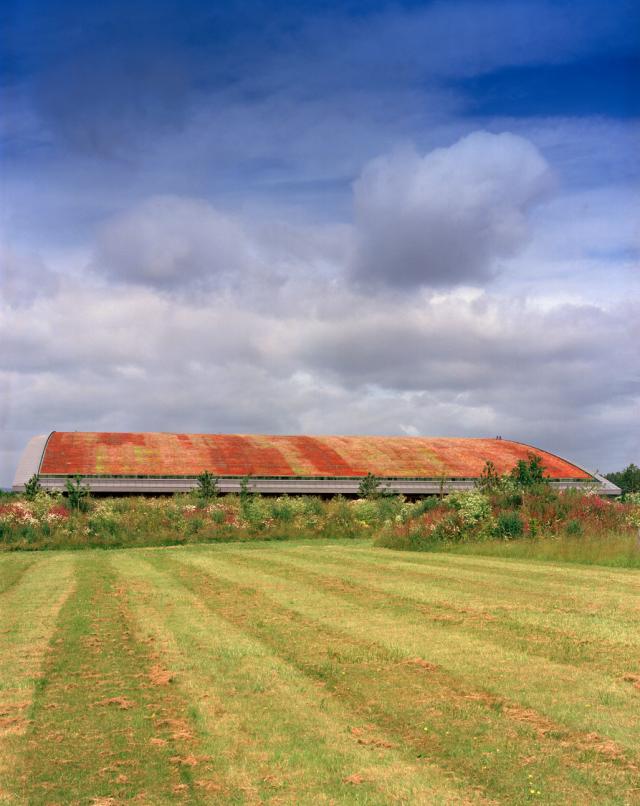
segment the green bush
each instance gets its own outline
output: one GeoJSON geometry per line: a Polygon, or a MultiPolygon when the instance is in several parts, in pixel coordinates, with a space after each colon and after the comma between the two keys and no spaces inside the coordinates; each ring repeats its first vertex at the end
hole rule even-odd
{"type": "Polygon", "coordinates": [[[378,516],[378,523],[381,525],[391,521],[396,521],[402,518],[402,514],[405,510],[406,504],[404,496],[400,495],[385,495],[377,500],[378,516]]]}
{"type": "Polygon", "coordinates": [[[515,508],[522,507],[524,499],[521,491],[516,490],[505,492],[504,499],[504,505],[508,507],[515,508]]]}
{"type": "Polygon", "coordinates": [[[447,500],[448,505],[455,509],[459,514],[462,521],[465,526],[473,527],[481,521],[487,518],[491,515],[491,503],[489,498],[481,492],[473,490],[468,492],[456,493],[449,496],[447,500]]]}
{"type": "Polygon", "coordinates": [[[294,520],[295,514],[294,509],[288,496],[282,496],[275,499],[271,504],[271,515],[277,522],[288,524],[294,520]]]}
{"type": "Polygon", "coordinates": [[[301,503],[302,514],[309,516],[321,516],[325,510],[325,505],[319,497],[315,496],[304,497],[300,496],[295,500],[301,503]]]}
{"type": "Polygon", "coordinates": [[[358,494],[360,498],[374,498],[381,494],[381,482],[379,478],[372,473],[368,473],[361,481],[358,488],[358,494]]]}
{"type": "Polygon", "coordinates": [[[341,537],[354,538],[359,532],[358,525],[348,501],[343,497],[339,495],[327,502],[322,529],[322,535],[326,537],[341,537]]]}
{"type": "Polygon", "coordinates": [[[76,475],[73,480],[68,478],[65,484],[69,506],[73,510],[81,512],[87,512],[89,508],[89,499],[90,489],[82,484],[82,476],[76,475]]]}
{"type": "Polygon", "coordinates": [[[198,476],[198,483],[197,492],[199,497],[205,501],[209,501],[209,500],[217,497],[219,493],[218,484],[218,478],[213,476],[209,471],[205,471],[198,476]]]}
{"type": "Polygon", "coordinates": [[[570,536],[579,536],[583,534],[583,527],[581,523],[576,519],[572,519],[567,522],[565,529],[566,534],[570,536]]]}
{"type": "Polygon", "coordinates": [[[221,525],[225,523],[225,512],[223,509],[219,509],[215,508],[211,513],[211,517],[213,522],[218,525],[221,525]]]}
{"type": "Polygon", "coordinates": [[[459,512],[452,512],[444,517],[433,529],[431,533],[431,539],[433,542],[452,543],[462,542],[469,535],[469,530],[462,517],[459,512]]]}
{"type": "Polygon", "coordinates": [[[544,468],[541,457],[533,453],[528,453],[528,460],[519,460],[510,473],[510,477],[522,488],[530,488],[539,486],[545,484],[547,481],[544,475],[544,468]]]}
{"type": "MultiPolygon", "coordinates": [[[[417,551],[453,551],[464,553],[524,551],[527,546],[570,547],[574,555],[610,560],[609,556],[615,547],[617,562],[640,564],[637,535],[640,524],[640,507],[629,494],[626,500],[611,501],[579,491],[555,491],[546,485],[522,489],[509,477],[502,477],[499,487],[483,492],[478,489],[441,498],[434,496],[413,503],[393,494],[351,501],[339,496],[329,500],[303,496],[283,496],[273,499],[252,493],[245,478],[241,495],[225,495],[206,505],[197,492],[157,498],[125,497],[117,499],[101,498],[88,502],[88,491],[77,478],[68,482],[68,497],[38,492],[31,499],[17,495],[4,497],[0,503],[0,550],[167,545],[185,543],[304,538],[373,538],[378,546],[417,551]],[[527,535],[528,540],[512,540],[527,535]]],[[[552,549],[560,556],[560,548],[552,549]]]]}
{"type": "Polygon", "coordinates": [[[31,476],[28,480],[25,485],[25,496],[28,500],[32,500],[42,491],[42,487],[39,480],[39,475],[36,473],[31,476]]]}
{"type": "Polygon", "coordinates": [[[524,532],[524,523],[519,513],[514,511],[500,512],[497,519],[496,530],[497,536],[506,539],[511,539],[521,537],[524,532]]]}
{"type": "Polygon", "coordinates": [[[440,504],[439,499],[435,496],[430,496],[419,500],[414,504],[412,506],[410,516],[415,518],[425,513],[436,509],[440,504]]]}

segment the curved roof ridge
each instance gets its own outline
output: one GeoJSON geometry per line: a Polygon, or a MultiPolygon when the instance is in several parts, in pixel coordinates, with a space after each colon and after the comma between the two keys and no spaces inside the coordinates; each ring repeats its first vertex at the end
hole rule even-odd
{"type": "Polygon", "coordinates": [[[479,476],[487,460],[493,461],[499,473],[507,472],[531,451],[541,456],[550,479],[593,479],[593,474],[553,453],[513,440],[484,437],[437,437],[398,435],[313,435],[207,434],[167,432],[56,432],[51,433],[42,454],[41,473],[56,475],[111,475],[182,476],[197,475],[207,469],[219,477],[252,475],[263,477],[325,477],[358,478],[370,472],[380,477],[427,478],[473,478],[479,476]]]}
{"type": "Polygon", "coordinates": [[[549,455],[586,473],[595,480],[598,475],[594,472],[589,470],[571,460],[567,460],[557,454],[546,449],[536,447],[518,440],[513,440],[509,439],[508,441],[514,444],[521,445],[530,449],[534,452],[540,452],[549,455]]]}
{"type": "Polygon", "coordinates": [[[13,484],[13,489],[23,487],[32,476],[39,474],[41,465],[43,460],[47,444],[53,432],[47,434],[43,434],[37,435],[31,438],[25,447],[21,455],[15,474],[13,484]]]}

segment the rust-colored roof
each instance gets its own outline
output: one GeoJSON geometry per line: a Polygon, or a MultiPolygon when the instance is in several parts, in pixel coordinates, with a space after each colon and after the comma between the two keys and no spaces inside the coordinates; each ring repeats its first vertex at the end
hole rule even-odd
{"type": "Polygon", "coordinates": [[[471,478],[479,476],[487,460],[491,460],[499,473],[507,472],[532,452],[540,456],[549,478],[591,479],[590,475],[576,466],[550,453],[516,442],[494,439],[358,436],[281,436],[212,434],[53,432],[48,441],[40,468],[42,474],[193,476],[207,470],[217,476],[359,477],[370,473],[385,478],[471,478]]]}

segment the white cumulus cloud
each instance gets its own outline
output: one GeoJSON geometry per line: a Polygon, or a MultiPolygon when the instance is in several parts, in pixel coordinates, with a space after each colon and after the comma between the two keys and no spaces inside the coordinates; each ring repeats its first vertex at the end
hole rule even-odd
{"type": "Polygon", "coordinates": [[[410,288],[420,286],[447,286],[483,283],[495,273],[497,260],[513,255],[525,242],[527,234],[527,212],[553,184],[550,168],[535,146],[522,137],[506,133],[497,135],[480,131],[468,135],[449,147],[437,149],[423,156],[412,149],[400,150],[369,162],[354,186],[355,208],[358,244],[351,274],[360,283],[410,288]]]}

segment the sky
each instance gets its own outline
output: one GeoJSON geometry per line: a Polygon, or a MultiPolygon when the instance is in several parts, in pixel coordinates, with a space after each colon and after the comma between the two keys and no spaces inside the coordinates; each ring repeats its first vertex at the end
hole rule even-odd
{"type": "Polygon", "coordinates": [[[0,19],[0,486],[10,486],[21,450],[30,436],[55,430],[502,436],[548,449],[593,470],[613,472],[640,458],[640,5],[628,0],[450,0],[437,2],[201,0],[4,0],[0,19]]]}

